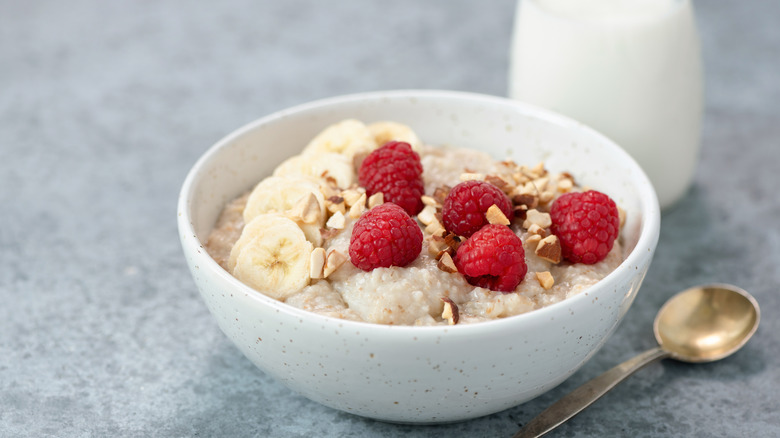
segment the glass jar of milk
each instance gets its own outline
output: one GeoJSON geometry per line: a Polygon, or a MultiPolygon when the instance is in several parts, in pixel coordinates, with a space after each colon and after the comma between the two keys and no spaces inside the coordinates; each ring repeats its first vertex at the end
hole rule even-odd
{"type": "Polygon", "coordinates": [[[511,54],[510,96],[563,113],[607,135],[636,159],[648,175],[656,190],[662,208],[669,207],[684,195],[694,176],[699,149],[702,109],[702,76],[699,44],[692,6],[690,0],[518,0],[511,54]]]}

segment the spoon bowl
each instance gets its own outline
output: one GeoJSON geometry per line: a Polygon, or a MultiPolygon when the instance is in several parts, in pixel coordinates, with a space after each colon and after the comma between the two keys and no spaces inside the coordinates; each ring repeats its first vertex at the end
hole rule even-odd
{"type": "Polygon", "coordinates": [[[759,307],[755,299],[743,289],[727,284],[713,284],[693,287],[677,294],[667,301],[660,310],[654,322],[654,331],[656,340],[663,349],[669,352],[672,358],[680,361],[696,363],[715,361],[727,357],[742,347],[750,338],[757,329],[760,317],[759,307]]]}

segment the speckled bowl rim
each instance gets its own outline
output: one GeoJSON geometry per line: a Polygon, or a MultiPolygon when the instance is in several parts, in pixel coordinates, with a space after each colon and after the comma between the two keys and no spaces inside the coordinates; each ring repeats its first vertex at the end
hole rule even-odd
{"type": "Polygon", "coordinates": [[[443,98],[468,100],[494,106],[505,106],[567,129],[577,129],[595,137],[630,167],[640,200],[642,212],[639,239],[630,253],[616,269],[596,284],[581,293],[557,303],[519,315],[471,324],[423,326],[389,325],[331,317],[294,307],[269,297],[242,283],[221,267],[210,255],[194,246],[185,249],[201,260],[198,264],[200,269],[208,269],[229,285],[261,304],[299,319],[309,319],[311,323],[330,324],[346,329],[355,328],[364,333],[372,333],[376,335],[407,335],[413,332],[422,335],[472,336],[486,334],[499,330],[509,330],[525,324],[543,324],[557,313],[564,311],[567,305],[574,305],[580,301],[593,299],[602,289],[607,289],[622,276],[634,276],[635,267],[643,264],[643,259],[652,256],[660,233],[660,209],[656,193],[648,177],[633,158],[609,138],[582,123],[552,111],[519,101],[501,97],[469,92],[441,90],[420,90],[409,89],[357,93],[331,97],[297,105],[278,111],[248,123],[225,136],[209,148],[197,161],[188,173],[181,189],[178,202],[178,225],[180,233],[195,237],[201,249],[204,245],[198,238],[191,219],[191,201],[194,188],[205,166],[221,149],[249,131],[302,111],[309,111],[342,103],[366,101],[378,101],[389,98],[443,98]]]}

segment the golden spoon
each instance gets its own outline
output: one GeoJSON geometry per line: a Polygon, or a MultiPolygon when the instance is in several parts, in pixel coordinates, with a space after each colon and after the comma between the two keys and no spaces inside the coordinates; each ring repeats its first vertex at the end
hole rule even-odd
{"type": "Polygon", "coordinates": [[[725,358],[740,349],[751,337],[759,325],[760,310],[757,302],[749,293],[735,286],[724,284],[711,284],[688,289],[677,294],[667,301],[659,311],[654,322],[654,334],[659,345],[626,361],[584,384],[552,405],[524,426],[513,438],[539,437],[550,431],[577,414],[636,371],[653,362],[666,358],[692,363],[710,362],[725,358]]]}

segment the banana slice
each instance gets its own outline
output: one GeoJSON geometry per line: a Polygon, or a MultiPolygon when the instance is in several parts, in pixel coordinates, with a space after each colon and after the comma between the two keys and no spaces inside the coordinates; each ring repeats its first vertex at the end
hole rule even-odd
{"type": "Polygon", "coordinates": [[[329,152],[313,152],[308,154],[295,155],[281,163],[274,171],[274,176],[290,176],[301,175],[319,178],[332,177],[340,188],[348,188],[355,180],[355,174],[352,160],[346,156],[341,154],[329,152]]]}
{"type": "Polygon", "coordinates": [[[301,176],[275,176],[267,177],[256,186],[249,195],[243,214],[244,222],[248,224],[257,215],[274,212],[285,213],[294,208],[298,202],[308,197],[310,193],[314,194],[320,206],[320,214],[316,224],[322,226],[326,221],[326,210],[324,197],[319,188],[319,183],[311,178],[300,175],[301,176]]]}
{"type": "Polygon", "coordinates": [[[351,160],[356,153],[365,152],[369,152],[377,148],[378,146],[367,126],[363,123],[354,119],[347,119],[328,127],[321,132],[313,139],[308,144],[303,151],[304,154],[319,152],[336,153],[342,154],[351,160]]]}
{"type": "Polygon", "coordinates": [[[379,147],[390,141],[401,141],[409,143],[414,151],[415,149],[418,153],[423,144],[415,132],[408,126],[404,124],[391,121],[380,121],[368,125],[368,129],[379,147]]]}
{"type": "Polygon", "coordinates": [[[271,213],[258,215],[245,226],[241,236],[231,251],[228,266],[234,276],[242,282],[273,298],[281,300],[303,289],[310,281],[309,263],[313,245],[309,242],[301,229],[293,220],[280,215],[271,213]]]}
{"type": "Polygon", "coordinates": [[[316,220],[310,223],[305,223],[301,221],[296,221],[311,243],[317,246],[322,244],[320,229],[324,226],[327,216],[325,200],[318,182],[310,177],[302,176],[275,176],[267,177],[256,186],[250,194],[243,212],[244,223],[248,224],[258,215],[268,213],[278,213],[289,215],[296,206],[313,194],[317,201],[319,210],[316,220]]]}

